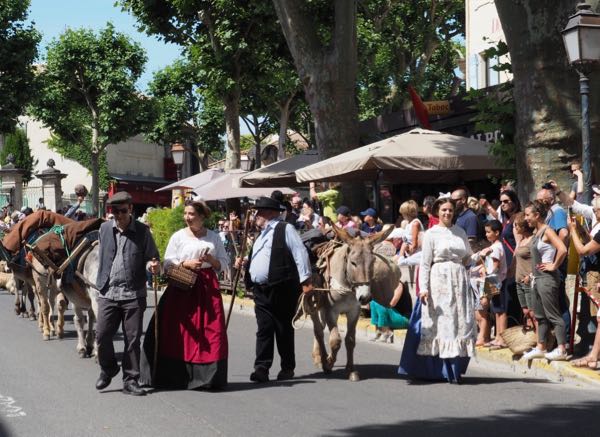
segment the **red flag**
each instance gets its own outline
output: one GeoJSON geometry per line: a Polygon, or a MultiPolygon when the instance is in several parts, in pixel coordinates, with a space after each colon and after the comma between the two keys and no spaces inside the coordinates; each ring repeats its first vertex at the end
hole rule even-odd
{"type": "Polygon", "coordinates": [[[427,108],[423,103],[421,99],[412,86],[408,84],[408,91],[411,98],[416,115],[422,128],[431,129],[431,125],[429,121],[429,116],[427,108]]]}

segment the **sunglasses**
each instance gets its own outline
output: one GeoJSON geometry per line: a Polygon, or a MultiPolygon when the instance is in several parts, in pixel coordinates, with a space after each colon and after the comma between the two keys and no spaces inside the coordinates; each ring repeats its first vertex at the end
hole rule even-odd
{"type": "Polygon", "coordinates": [[[501,203],[506,204],[511,203],[511,200],[508,200],[504,199],[506,200],[501,200],[501,203]]]}
{"type": "Polygon", "coordinates": [[[129,213],[129,208],[113,208],[112,210],[113,214],[124,214],[129,213]]]}

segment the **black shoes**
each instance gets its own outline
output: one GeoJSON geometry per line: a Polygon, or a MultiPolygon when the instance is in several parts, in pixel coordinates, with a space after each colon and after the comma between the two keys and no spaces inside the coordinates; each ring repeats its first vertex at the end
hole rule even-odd
{"type": "Polygon", "coordinates": [[[125,394],[136,396],[144,396],[147,394],[145,390],[142,389],[139,385],[137,381],[129,381],[131,382],[124,383],[124,386],[122,392],[125,394]]]}
{"type": "Polygon", "coordinates": [[[278,382],[279,381],[292,379],[294,376],[294,370],[290,369],[283,369],[278,373],[277,378],[278,382]]]}
{"type": "Polygon", "coordinates": [[[254,382],[261,383],[265,383],[269,381],[269,379],[268,370],[262,367],[256,367],[254,372],[250,374],[250,380],[254,382]]]}
{"type": "Polygon", "coordinates": [[[111,382],[113,377],[117,375],[119,371],[119,369],[117,369],[112,375],[108,375],[102,371],[101,372],[99,377],[96,382],[95,386],[97,390],[102,390],[106,388],[111,382]]]}

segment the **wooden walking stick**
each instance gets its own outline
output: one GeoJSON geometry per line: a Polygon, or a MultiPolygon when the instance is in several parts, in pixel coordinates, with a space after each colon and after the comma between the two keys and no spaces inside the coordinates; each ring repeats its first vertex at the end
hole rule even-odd
{"type": "MultiPolygon", "coordinates": [[[[232,287],[232,297],[230,303],[226,320],[226,331],[228,328],[229,323],[231,316],[233,307],[236,295],[237,287],[243,267],[241,265],[240,268],[236,270],[232,287]]],[[[251,209],[249,208],[246,213],[244,224],[244,230],[240,246],[239,255],[243,258],[245,252],[248,233],[249,224],[249,220],[251,212],[251,209]]]]}
{"type": "MultiPolygon", "coordinates": [[[[156,378],[158,355],[159,336],[159,332],[158,325],[159,327],[158,316],[158,276],[156,273],[152,273],[152,280],[155,306],[154,307],[154,336],[155,334],[154,345],[153,363],[152,374],[152,384],[155,385],[156,383],[156,378]]],[[[154,257],[152,261],[157,261],[154,257]]]]}

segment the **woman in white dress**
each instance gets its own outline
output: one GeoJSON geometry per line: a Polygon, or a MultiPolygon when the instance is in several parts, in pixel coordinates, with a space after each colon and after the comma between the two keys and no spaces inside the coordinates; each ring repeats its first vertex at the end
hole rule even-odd
{"type": "Polygon", "coordinates": [[[423,241],[419,280],[420,290],[419,297],[410,320],[407,336],[400,363],[399,373],[411,378],[437,380],[445,380],[458,383],[465,372],[470,358],[475,355],[475,346],[477,331],[474,314],[475,306],[475,297],[470,288],[467,271],[465,266],[470,263],[472,252],[466,235],[463,229],[453,224],[455,205],[449,198],[443,198],[435,202],[432,213],[440,218],[440,223],[426,232],[423,241]]]}
{"type": "Polygon", "coordinates": [[[189,201],[185,204],[184,217],[187,226],[171,235],[164,257],[164,268],[167,272],[172,266],[180,265],[197,273],[198,278],[193,289],[184,291],[170,285],[163,295],[158,305],[159,329],[157,370],[152,372],[154,343],[154,316],[150,322],[144,341],[145,359],[142,359],[141,380],[148,385],[161,389],[222,389],[227,383],[228,342],[225,327],[225,315],[217,277],[218,273],[228,267],[229,260],[219,235],[204,226],[204,221],[210,214],[210,210],[203,202],[189,201]],[[152,380],[153,373],[157,377],[152,380]]]}

